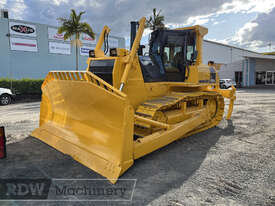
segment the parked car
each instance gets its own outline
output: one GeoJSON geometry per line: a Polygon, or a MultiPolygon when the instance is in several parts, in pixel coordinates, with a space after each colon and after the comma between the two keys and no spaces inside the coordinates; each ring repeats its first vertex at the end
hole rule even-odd
{"type": "Polygon", "coordinates": [[[236,82],[234,80],[230,79],[220,79],[219,84],[220,82],[220,88],[224,89],[228,89],[229,88],[233,85],[235,88],[236,86],[236,82]]]}
{"type": "Polygon", "coordinates": [[[14,99],[15,95],[15,93],[14,95],[10,89],[2,88],[0,88],[0,105],[7,105],[11,103],[13,99],[14,101],[15,97],[14,99]]]}

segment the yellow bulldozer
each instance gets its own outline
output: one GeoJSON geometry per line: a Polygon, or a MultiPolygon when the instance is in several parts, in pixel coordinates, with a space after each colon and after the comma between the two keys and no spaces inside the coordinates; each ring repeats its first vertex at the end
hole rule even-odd
{"type": "Polygon", "coordinates": [[[149,44],[149,51],[144,56],[140,42],[145,26],[146,20],[143,16],[137,24],[132,24],[131,45],[130,51],[122,48],[111,48],[102,50],[103,45],[108,45],[106,42],[110,29],[105,25],[100,36],[95,49],[90,51],[86,71],[52,71],[48,73],[42,86],[42,99],[40,113],[40,127],[34,130],[32,135],[58,150],[73,157],[73,158],[89,168],[106,177],[113,183],[133,164],[135,160],[156,150],[174,141],[208,129],[215,126],[222,120],[224,112],[224,98],[230,99],[228,113],[226,118],[229,119],[231,115],[235,98],[235,89],[233,85],[231,89],[220,89],[217,70],[219,66],[212,62],[207,65],[202,64],[202,51],[203,37],[208,31],[206,27],[196,26],[174,29],[160,29],[152,32],[149,44]]]}

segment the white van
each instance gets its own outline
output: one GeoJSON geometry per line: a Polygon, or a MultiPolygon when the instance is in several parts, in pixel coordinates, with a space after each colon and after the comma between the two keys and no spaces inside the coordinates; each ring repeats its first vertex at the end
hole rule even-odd
{"type": "Polygon", "coordinates": [[[220,88],[225,89],[227,89],[231,87],[232,85],[236,87],[236,82],[231,79],[220,79],[219,84],[220,82],[220,88]]]}

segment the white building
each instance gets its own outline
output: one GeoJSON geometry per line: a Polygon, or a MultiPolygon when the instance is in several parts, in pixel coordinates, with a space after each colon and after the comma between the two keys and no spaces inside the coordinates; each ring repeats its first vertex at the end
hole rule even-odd
{"type": "Polygon", "coordinates": [[[219,73],[220,79],[229,78],[234,80],[239,83],[243,86],[253,86],[262,84],[269,85],[275,85],[275,55],[265,55],[255,52],[236,47],[223,44],[207,40],[204,40],[203,47],[203,63],[206,64],[210,61],[214,61],[216,63],[222,64],[219,73]]]}
{"type": "MultiPolygon", "coordinates": [[[[79,59],[78,64],[80,70],[85,70],[87,66],[86,62],[87,60],[89,50],[95,48],[97,39],[99,38],[99,33],[96,33],[96,41],[84,34],[79,37],[83,44],[76,52],[76,47],[71,45],[70,40],[64,40],[64,34],[57,34],[57,27],[50,25],[36,23],[19,20],[9,19],[7,10],[0,10],[0,78],[16,78],[14,79],[29,78],[36,79],[45,77],[50,70],[75,70],[76,66],[76,55],[78,52],[79,59]]],[[[114,47],[125,48],[125,38],[109,35],[109,46],[114,47]]]]}

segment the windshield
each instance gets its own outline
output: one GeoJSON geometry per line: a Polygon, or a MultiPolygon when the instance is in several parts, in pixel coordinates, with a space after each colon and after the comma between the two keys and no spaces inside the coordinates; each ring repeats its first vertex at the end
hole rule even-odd
{"type": "Polygon", "coordinates": [[[188,62],[186,61],[192,61],[193,56],[195,49],[195,45],[194,36],[184,35],[180,33],[176,33],[174,34],[169,34],[169,35],[165,43],[163,51],[163,61],[167,72],[171,71],[175,71],[182,72],[184,68],[183,68],[188,62]]]}
{"type": "Polygon", "coordinates": [[[154,65],[154,64],[150,57],[148,56],[139,56],[141,62],[144,66],[153,65],[154,65]]]}
{"type": "Polygon", "coordinates": [[[186,78],[186,73],[187,67],[197,60],[195,58],[196,45],[195,38],[196,36],[194,30],[164,30],[160,31],[156,31],[151,34],[150,50],[150,55],[155,64],[159,66],[161,73],[165,73],[168,77],[168,81],[184,81],[186,78]],[[182,73],[180,74],[174,74],[176,73],[182,73]]]}

